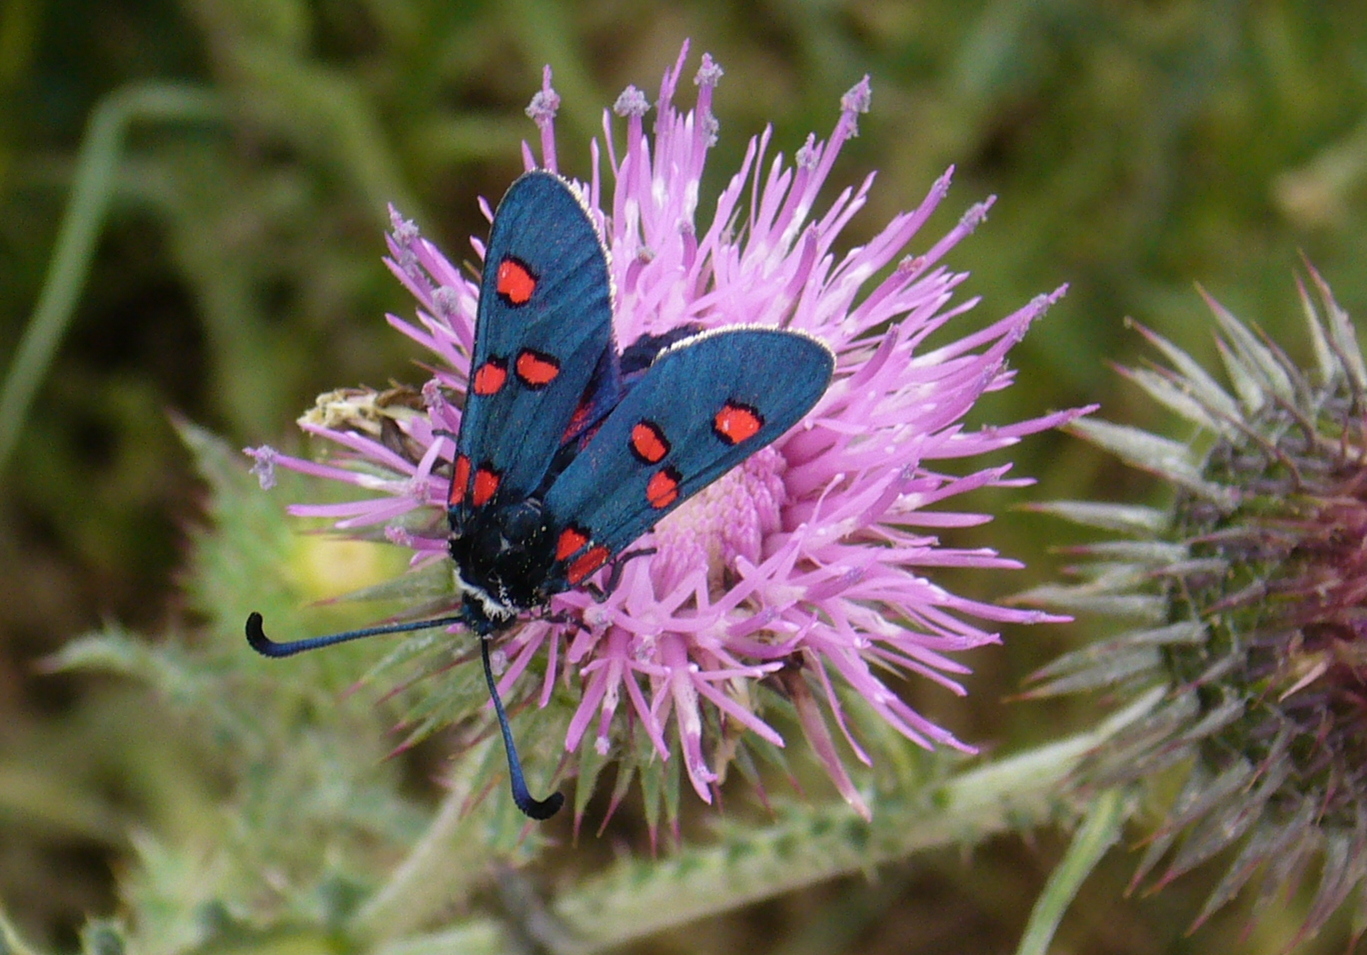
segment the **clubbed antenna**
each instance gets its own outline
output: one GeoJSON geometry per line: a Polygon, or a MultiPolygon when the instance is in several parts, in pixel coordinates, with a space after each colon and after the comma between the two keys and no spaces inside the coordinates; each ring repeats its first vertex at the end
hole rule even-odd
{"type": "MultiPolygon", "coordinates": [[[[422,621],[378,626],[285,642],[276,642],[266,636],[263,629],[263,616],[257,612],[250,612],[245,627],[248,644],[258,653],[266,657],[278,658],[371,636],[414,631],[466,623],[460,614],[422,621]]],[[[508,762],[513,799],[518,809],[534,820],[547,820],[560,809],[564,801],[563,793],[555,792],[543,800],[534,799],[528,790],[506,713],[497,690],[491,667],[488,638],[480,637],[485,679],[497,716],[508,762]]]]}
{"type": "Polygon", "coordinates": [[[250,612],[245,628],[248,643],[255,651],[264,656],[274,658],[287,657],[298,653],[372,636],[421,630],[463,623],[463,617],[456,615],[415,622],[394,624],[365,628],[287,642],[274,642],[263,633],[263,616],[257,612],[250,612]]]}
{"type": "Polygon", "coordinates": [[[498,718],[508,764],[513,798],[518,808],[531,819],[544,820],[554,815],[563,806],[564,796],[559,792],[554,792],[544,800],[536,800],[529,793],[506,714],[497,690],[490,663],[489,640],[481,637],[482,662],[487,685],[498,718]]]}

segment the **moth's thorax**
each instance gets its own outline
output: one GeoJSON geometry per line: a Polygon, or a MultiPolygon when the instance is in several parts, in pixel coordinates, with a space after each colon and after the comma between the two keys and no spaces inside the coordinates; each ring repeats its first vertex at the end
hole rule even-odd
{"type": "Polygon", "coordinates": [[[509,626],[518,614],[543,604],[550,595],[564,589],[564,582],[552,576],[551,569],[554,562],[553,530],[543,504],[537,497],[506,505],[495,503],[474,511],[448,541],[448,550],[455,564],[455,583],[471,628],[484,635],[509,626]]]}

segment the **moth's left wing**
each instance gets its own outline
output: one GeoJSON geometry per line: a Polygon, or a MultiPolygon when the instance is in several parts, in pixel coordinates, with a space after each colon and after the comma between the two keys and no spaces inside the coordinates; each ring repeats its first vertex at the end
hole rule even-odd
{"type": "Polygon", "coordinates": [[[593,399],[595,382],[618,373],[612,340],[612,288],[606,250],[583,202],[570,184],[551,173],[539,170],[526,173],[509,188],[494,216],[481,285],[469,387],[458,439],[448,506],[453,528],[463,526],[472,514],[487,505],[523,500],[539,488],[573,425],[582,402],[593,399]]]}

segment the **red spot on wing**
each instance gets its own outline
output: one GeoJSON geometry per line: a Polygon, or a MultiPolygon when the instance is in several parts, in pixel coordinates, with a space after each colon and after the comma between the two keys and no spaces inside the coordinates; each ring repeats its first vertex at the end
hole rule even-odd
{"type": "Polygon", "coordinates": [[[589,543],[590,538],[588,534],[578,528],[571,526],[562,531],[557,541],[556,556],[556,561],[564,561],[589,543]]]}
{"type": "Polygon", "coordinates": [[[577,585],[604,565],[611,555],[607,547],[599,545],[588,550],[570,565],[567,576],[570,584],[577,585]]]}
{"type": "Polygon", "coordinates": [[[646,494],[648,500],[652,507],[659,509],[666,508],[675,502],[679,495],[679,485],[680,475],[672,468],[665,468],[654,474],[648,483],[646,494]]]}
{"type": "Polygon", "coordinates": [[[529,388],[536,389],[547,386],[559,375],[560,363],[552,356],[525,348],[517,357],[515,366],[518,377],[529,388]]]}
{"type": "Polygon", "coordinates": [[[760,431],[764,423],[764,419],[757,410],[750,406],[728,401],[714,417],[714,433],[727,444],[735,445],[752,437],[760,431]]]}
{"type": "Polygon", "coordinates": [[[526,264],[512,257],[505,257],[499,265],[497,272],[496,287],[498,294],[511,305],[520,306],[528,302],[535,290],[537,283],[537,279],[526,264]]]}
{"type": "Polygon", "coordinates": [[[454,463],[452,480],[448,497],[448,507],[459,506],[464,500],[469,482],[470,470],[470,462],[468,457],[464,455],[458,455],[454,463]]]}
{"type": "Polygon", "coordinates": [[[501,389],[506,381],[507,375],[507,365],[505,360],[495,358],[487,361],[476,370],[472,377],[472,387],[475,394],[483,396],[493,395],[501,389]]]}
{"type": "Polygon", "coordinates": [[[475,475],[472,503],[477,507],[482,507],[490,501],[497,491],[500,481],[500,477],[498,473],[487,467],[480,467],[475,475]]]}
{"type": "Polygon", "coordinates": [[[671,446],[661,429],[654,422],[642,420],[634,426],[631,433],[630,445],[633,452],[643,463],[657,464],[669,453],[671,446]]]}
{"type": "Polygon", "coordinates": [[[579,436],[580,432],[587,426],[589,414],[593,409],[592,403],[581,399],[562,437],[562,444],[579,436]]]}

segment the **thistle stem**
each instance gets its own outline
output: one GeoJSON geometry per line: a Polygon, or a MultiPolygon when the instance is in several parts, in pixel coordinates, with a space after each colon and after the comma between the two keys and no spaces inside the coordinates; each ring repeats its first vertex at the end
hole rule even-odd
{"type": "Polygon", "coordinates": [[[463,752],[448,783],[448,792],[425,833],[382,886],[355,915],[350,932],[359,939],[392,938],[410,931],[438,912],[462,900],[486,881],[493,861],[486,843],[477,833],[481,814],[470,809],[470,800],[483,781],[479,775],[493,737],[487,737],[463,752]]]}
{"type": "MultiPolygon", "coordinates": [[[[999,833],[1024,830],[1055,820],[1062,809],[1067,812],[1065,780],[1083,757],[1103,744],[1115,731],[1149,711],[1160,694],[1148,695],[1089,732],[966,772],[928,788],[878,802],[871,823],[859,819],[843,803],[788,811],[779,822],[702,849],[684,850],[663,859],[626,861],[548,902],[549,913],[559,922],[558,943],[552,946],[555,955],[582,955],[609,950],[634,939],[843,875],[856,873],[930,849],[974,844],[999,833]]],[[[461,939],[498,938],[475,919],[437,934],[403,938],[386,932],[386,943],[376,949],[382,955],[438,951],[445,936],[458,931],[461,939]]],[[[439,882],[454,875],[444,867],[416,877],[439,882]]],[[[500,940],[491,949],[469,948],[470,953],[502,950],[500,940]]]]}

